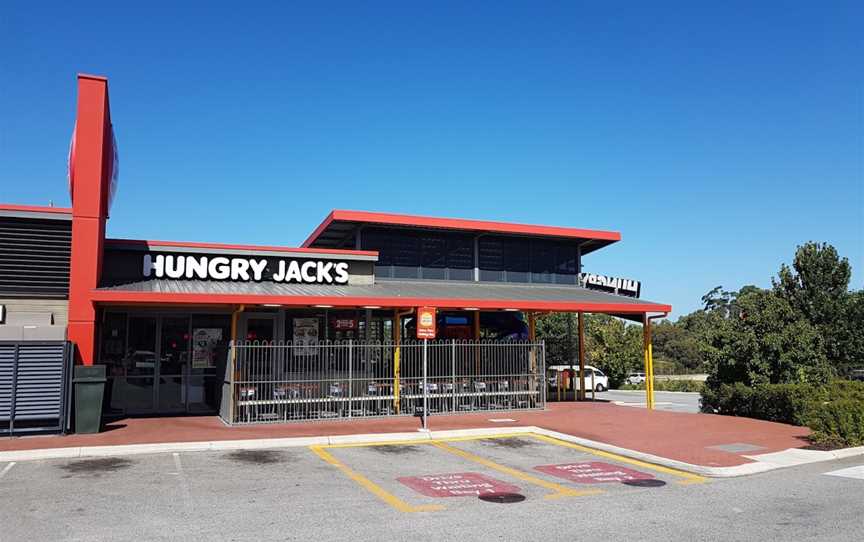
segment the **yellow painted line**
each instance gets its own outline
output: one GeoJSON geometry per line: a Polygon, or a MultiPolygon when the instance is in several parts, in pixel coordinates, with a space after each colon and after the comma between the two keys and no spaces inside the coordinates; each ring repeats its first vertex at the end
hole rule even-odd
{"type": "Polygon", "coordinates": [[[529,433],[505,433],[501,434],[474,436],[453,437],[431,440],[399,440],[370,442],[348,443],[324,445],[315,445],[321,448],[343,448],[362,447],[385,446],[401,446],[431,444],[435,442],[451,442],[468,441],[499,438],[509,438],[527,436],[529,433]]]}
{"type": "Polygon", "coordinates": [[[577,444],[568,442],[543,435],[531,433],[530,436],[538,440],[556,445],[573,449],[594,455],[611,459],[616,461],[638,466],[682,478],[683,479],[676,482],[681,485],[701,484],[707,482],[707,478],[681,470],[658,465],[635,459],[630,458],[609,452],[598,450],[577,444]]]}
{"type": "Polygon", "coordinates": [[[562,485],[539,478],[519,470],[504,466],[482,457],[449,445],[442,441],[430,441],[431,444],[442,450],[497,471],[508,475],[519,480],[554,491],[554,493],[548,494],[543,498],[552,499],[589,495],[602,493],[602,490],[593,489],[589,490],[575,490],[562,485]]]}
{"type": "Polygon", "coordinates": [[[320,446],[310,446],[310,449],[324,461],[340,470],[345,475],[365,489],[398,511],[411,513],[416,512],[423,512],[443,510],[446,507],[439,505],[431,505],[413,506],[409,504],[388,492],[367,478],[349,468],[320,446]]]}

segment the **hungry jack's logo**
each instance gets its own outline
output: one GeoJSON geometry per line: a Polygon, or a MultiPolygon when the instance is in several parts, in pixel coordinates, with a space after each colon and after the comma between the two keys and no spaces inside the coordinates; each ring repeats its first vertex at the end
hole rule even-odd
{"type": "Polygon", "coordinates": [[[280,259],[276,262],[275,269],[271,269],[267,258],[258,258],[159,254],[155,255],[147,254],[143,256],[143,277],[179,279],[193,279],[242,282],[269,280],[276,282],[316,284],[347,284],[349,280],[348,263],[316,260],[301,261],[290,259],[280,259]]]}

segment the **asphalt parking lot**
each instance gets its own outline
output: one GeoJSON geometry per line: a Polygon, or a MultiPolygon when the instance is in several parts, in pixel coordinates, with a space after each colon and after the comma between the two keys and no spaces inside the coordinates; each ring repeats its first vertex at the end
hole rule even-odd
{"type": "Polygon", "coordinates": [[[713,480],[596,451],[541,436],[503,436],[406,443],[395,442],[282,449],[180,453],[0,464],[0,540],[260,540],[372,540],[421,539],[556,540],[571,539],[578,534],[600,539],[627,538],[674,540],[746,538],[750,537],[859,539],[863,504],[842,499],[842,494],[863,490],[862,480],[818,475],[829,466],[801,468],[734,480],[713,480]]]}
{"type": "Polygon", "coordinates": [[[704,478],[680,471],[652,465],[538,435],[521,435],[484,438],[451,439],[423,444],[388,443],[372,445],[348,445],[312,448],[316,455],[398,512],[445,511],[449,506],[462,509],[487,507],[487,503],[514,504],[526,501],[545,501],[589,496],[676,484],[682,485],[707,482],[704,478]]]}
{"type": "MultiPolygon", "coordinates": [[[[675,392],[655,391],[655,409],[668,411],[696,413],[700,412],[700,399],[701,395],[697,392],[675,392]]],[[[633,390],[607,390],[609,391],[596,393],[596,399],[609,401],[620,406],[624,406],[642,408],[646,408],[645,392],[633,390]]]]}

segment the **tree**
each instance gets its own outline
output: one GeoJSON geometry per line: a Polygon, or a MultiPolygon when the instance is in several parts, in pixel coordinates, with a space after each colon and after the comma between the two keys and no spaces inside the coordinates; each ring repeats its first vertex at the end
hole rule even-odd
{"type": "Polygon", "coordinates": [[[788,302],[792,308],[818,329],[823,338],[826,356],[836,367],[856,362],[855,333],[848,329],[851,316],[858,327],[864,327],[864,321],[856,317],[855,298],[848,290],[851,274],[851,266],[846,258],[840,258],[835,248],[825,243],[809,242],[797,248],[791,269],[783,263],[776,279],[772,279],[774,291],[788,302]]]}
{"type": "Polygon", "coordinates": [[[712,338],[712,344],[708,352],[710,369],[709,386],[715,387],[722,383],[742,382],[747,385],[764,383],[807,382],[821,382],[829,377],[830,369],[825,358],[821,335],[815,327],[798,313],[794,309],[787,300],[773,291],[752,288],[739,294],[728,318],[722,320],[712,338]]]}
{"type": "Polygon", "coordinates": [[[610,386],[617,386],[623,382],[628,372],[638,370],[642,365],[643,356],[642,329],[640,325],[632,324],[627,324],[622,320],[603,314],[591,314],[586,316],[586,362],[603,370],[609,378],[610,386]]]}
{"type": "MultiPolygon", "coordinates": [[[[585,345],[586,363],[596,366],[606,373],[612,385],[621,384],[628,372],[642,368],[642,327],[637,324],[626,324],[623,320],[604,314],[585,314],[585,345]]],[[[576,314],[552,313],[538,317],[536,331],[538,339],[546,340],[547,354],[547,365],[560,364],[569,364],[572,358],[574,364],[578,364],[578,345],[577,318],[576,314]],[[567,339],[569,330],[572,330],[572,344],[567,339]]]]}
{"type": "Polygon", "coordinates": [[[832,338],[838,351],[838,371],[847,376],[850,370],[864,368],[864,290],[859,290],[848,295],[841,317],[836,322],[831,333],[832,338]]]}
{"type": "Polygon", "coordinates": [[[722,286],[717,286],[701,297],[701,300],[704,306],[704,311],[709,312],[719,312],[722,316],[727,316],[731,306],[735,299],[737,293],[733,291],[725,291],[722,286]]]}
{"type": "Polygon", "coordinates": [[[667,320],[663,320],[652,326],[652,341],[655,357],[658,362],[662,360],[671,361],[675,369],[699,369],[703,364],[703,350],[699,335],[686,327],[682,322],[685,318],[694,319],[693,315],[705,314],[703,310],[681,318],[677,324],[667,320]]]}
{"type": "Polygon", "coordinates": [[[558,365],[574,363],[578,365],[578,348],[577,315],[572,313],[549,313],[536,317],[536,338],[545,341],[547,365],[558,365]]]}
{"type": "Polygon", "coordinates": [[[833,246],[823,243],[809,242],[797,248],[792,269],[783,263],[776,279],[772,279],[774,290],[791,304],[793,308],[801,313],[814,325],[832,325],[841,314],[841,308],[845,305],[851,274],[851,266],[846,258],[841,259],[833,246]]]}

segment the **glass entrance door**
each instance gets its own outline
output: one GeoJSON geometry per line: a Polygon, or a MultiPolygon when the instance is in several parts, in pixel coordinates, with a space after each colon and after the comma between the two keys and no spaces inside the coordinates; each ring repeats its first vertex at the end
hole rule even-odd
{"type": "Polygon", "coordinates": [[[105,405],[106,415],[126,414],[212,413],[218,409],[221,391],[221,376],[224,372],[230,336],[230,315],[200,314],[129,314],[117,312],[107,314],[103,320],[101,334],[100,362],[106,365],[109,379],[105,405]]]}
{"type": "Polygon", "coordinates": [[[159,361],[157,368],[158,374],[158,385],[156,391],[156,398],[157,410],[162,413],[170,413],[185,412],[187,400],[186,385],[190,351],[190,317],[166,317],[161,318],[159,361]]]}
{"type": "Polygon", "coordinates": [[[125,355],[120,361],[122,365],[122,377],[115,378],[116,389],[112,394],[112,402],[122,403],[122,410],[129,412],[153,412],[155,405],[156,371],[158,355],[157,337],[158,333],[157,320],[153,317],[133,317],[129,318],[128,323],[127,346],[125,355]]]}

